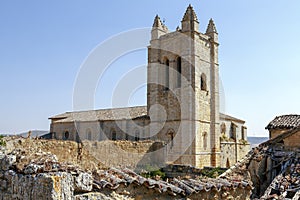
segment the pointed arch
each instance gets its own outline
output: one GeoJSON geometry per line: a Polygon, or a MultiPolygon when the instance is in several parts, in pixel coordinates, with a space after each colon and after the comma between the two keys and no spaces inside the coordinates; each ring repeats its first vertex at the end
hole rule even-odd
{"type": "Polygon", "coordinates": [[[228,157],[226,163],[226,168],[230,168],[230,162],[228,157]]]}
{"type": "Polygon", "coordinates": [[[174,142],[175,132],[172,128],[168,130],[167,135],[169,137],[170,145],[171,150],[172,149],[174,145],[174,142]]]}
{"type": "Polygon", "coordinates": [[[67,130],[66,130],[63,135],[63,139],[66,140],[68,140],[70,135],[69,131],[67,130]]]}
{"type": "Polygon", "coordinates": [[[201,77],[200,84],[201,90],[206,91],[207,91],[207,79],[205,74],[203,73],[202,72],[201,77]]]}
{"type": "Polygon", "coordinates": [[[177,67],[176,65],[177,69],[177,88],[180,88],[181,86],[181,79],[182,73],[181,75],[182,71],[182,62],[181,57],[177,57],[176,61],[177,67]]]}

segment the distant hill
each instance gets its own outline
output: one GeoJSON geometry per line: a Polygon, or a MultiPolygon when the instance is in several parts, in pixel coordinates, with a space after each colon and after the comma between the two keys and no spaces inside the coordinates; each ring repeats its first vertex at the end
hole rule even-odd
{"type": "Polygon", "coordinates": [[[266,141],[270,139],[267,137],[248,137],[248,140],[251,145],[251,148],[253,148],[266,141]]]}
{"type": "MultiPolygon", "coordinates": [[[[39,137],[48,133],[49,133],[49,131],[41,130],[32,130],[31,133],[31,138],[39,137]]],[[[28,136],[28,132],[26,132],[18,134],[19,136],[26,137],[28,136]]]]}

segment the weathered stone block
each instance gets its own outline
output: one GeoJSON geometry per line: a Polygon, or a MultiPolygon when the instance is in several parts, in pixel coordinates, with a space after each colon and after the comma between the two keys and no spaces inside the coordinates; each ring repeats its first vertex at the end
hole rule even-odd
{"type": "Polygon", "coordinates": [[[7,170],[16,162],[16,155],[5,155],[0,161],[0,170],[6,171],[7,170]]]}
{"type": "Polygon", "coordinates": [[[77,177],[76,175],[74,178],[74,191],[77,192],[88,192],[92,190],[93,178],[91,174],[87,173],[79,173],[77,177]]]}

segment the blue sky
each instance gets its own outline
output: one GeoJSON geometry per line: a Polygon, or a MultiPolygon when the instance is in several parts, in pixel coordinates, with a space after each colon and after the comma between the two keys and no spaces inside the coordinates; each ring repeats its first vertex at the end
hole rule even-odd
{"type": "MultiPolygon", "coordinates": [[[[299,92],[300,76],[300,38],[300,2],[296,0],[283,1],[259,0],[230,0],[222,1],[214,0],[168,1],[164,0],[140,1],[135,0],[127,1],[104,1],[95,0],[61,1],[57,0],[45,1],[32,0],[22,1],[13,0],[7,1],[2,0],[0,4],[0,87],[1,94],[0,103],[0,133],[17,133],[35,129],[49,130],[49,117],[59,113],[72,110],[72,93],[77,74],[81,65],[92,49],[111,36],[131,29],[152,26],[154,16],[158,13],[170,30],[175,30],[180,22],[188,4],[192,4],[198,16],[200,23],[200,31],[204,32],[210,18],[214,18],[219,34],[220,49],[219,50],[220,74],[225,92],[225,111],[229,114],[247,120],[248,135],[263,136],[268,135],[264,128],[276,115],[287,114],[300,114],[299,92]]],[[[145,50],[141,50],[119,59],[113,65],[112,71],[107,73],[106,82],[100,83],[110,85],[110,81],[117,80],[116,76],[120,76],[122,71],[131,67],[146,64],[147,54],[145,50]]],[[[107,90],[96,91],[95,97],[96,101],[95,108],[101,108],[108,107],[109,98],[102,94],[111,91],[107,90]]],[[[131,105],[145,105],[144,89],[136,92],[131,105]]]]}

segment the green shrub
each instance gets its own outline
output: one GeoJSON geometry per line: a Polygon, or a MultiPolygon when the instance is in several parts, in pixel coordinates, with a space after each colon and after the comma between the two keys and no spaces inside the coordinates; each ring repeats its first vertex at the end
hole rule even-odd
{"type": "Polygon", "coordinates": [[[220,175],[226,171],[227,170],[219,167],[215,168],[204,168],[201,172],[202,175],[207,177],[214,178],[218,177],[220,175]]]}
{"type": "Polygon", "coordinates": [[[0,146],[6,146],[6,143],[4,139],[3,140],[4,136],[2,135],[0,135],[0,146]]]}
{"type": "Polygon", "coordinates": [[[156,171],[151,171],[150,173],[150,177],[153,177],[160,176],[162,180],[163,179],[164,181],[166,174],[160,170],[154,170],[156,171]]]}
{"type": "Polygon", "coordinates": [[[162,177],[160,178],[164,180],[166,176],[167,175],[158,168],[159,167],[149,165],[145,165],[147,166],[144,166],[144,169],[145,171],[141,173],[142,176],[146,178],[155,178],[157,176],[162,177]]]}

